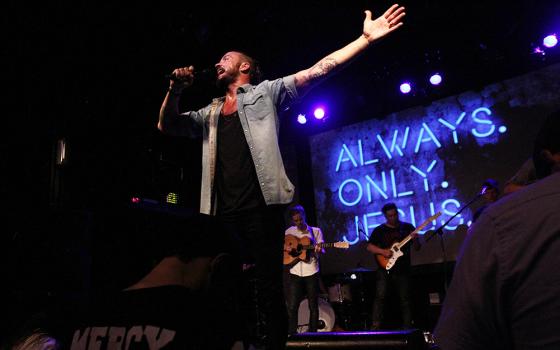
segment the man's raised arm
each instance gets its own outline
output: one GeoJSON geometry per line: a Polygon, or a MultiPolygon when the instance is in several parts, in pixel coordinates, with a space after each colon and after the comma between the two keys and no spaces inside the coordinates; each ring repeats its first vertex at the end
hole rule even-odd
{"type": "Polygon", "coordinates": [[[172,74],[175,78],[170,80],[170,86],[160,109],[159,117],[157,126],[159,130],[165,133],[172,134],[176,132],[174,124],[177,123],[176,117],[180,114],[178,103],[180,95],[184,89],[192,85],[194,77],[194,67],[192,66],[187,67],[175,69],[172,74]]]}
{"type": "Polygon", "coordinates": [[[403,25],[402,18],[405,16],[404,7],[394,4],[381,16],[372,21],[372,13],[368,10],[365,11],[366,17],[364,21],[362,34],[357,39],[340,49],[323,58],[312,67],[301,71],[295,74],[295,83],[299,93],[302,96],[311,88],[332,75],[343,67],[367,48],[370,44],[392,32],[403,25]]]}

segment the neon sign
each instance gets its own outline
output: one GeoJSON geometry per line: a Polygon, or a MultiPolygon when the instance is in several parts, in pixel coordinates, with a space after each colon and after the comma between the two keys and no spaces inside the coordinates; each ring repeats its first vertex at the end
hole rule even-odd
{"type": "MultiPolygon", "coordinates": [[[[402,219],[415,225],[441,210],[443,215],[419,233],[438,227],[457,212],[469,198],[463,198],[456,185],[453,177],[447,175],[449,167],[459,167],[454,157],[462,152],[475,152],[479,148],[499,142],[500,138],[508,129],[490,107],[478,106],[463,110],[456,109],[452,104],[434,106],[426,115],[416,115],[410,111],[407,116],[393,115],[382,121],[372,120],[343,128],[335,132],[330,132],[315,136],[312,140],[314,182],[320,189],[316,191],[316,201],[322,209],[329,208],[343,213],[346,219],[344,234],[339,238],[353,245],[367,239],[373,228],[385,221],[380,209],[386,202],[396,202],[402,219]],[[332,193],[327,196],[324,191],[332,193]]],[[[444,228],[452,231],[462,224],[470,225],[471,212],[467,208],[444,228]]]]}

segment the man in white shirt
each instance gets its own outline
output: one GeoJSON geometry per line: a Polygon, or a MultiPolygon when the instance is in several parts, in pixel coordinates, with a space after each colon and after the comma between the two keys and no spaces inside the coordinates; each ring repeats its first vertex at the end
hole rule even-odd
{"type": "Polygon", "coordinates": [[[289,215],[294,225],[285,230],[286,240],[296,238],[304,245],[309,244],[313,245],[313,249],[305,250],[307,254],[306,258],[296,258],[289,266],[289,272],[287,277],[286,300],[287,298],[289,321],[289,334],[297,334],[299,305],[304,291],[307,296],[310,311],[309,316],[308,332],[317,332],[318,328],[319,318],[318,296],[319,290],[319,267],[318,254],[324,252],[320,244],[324,242],[323,235],[320,228],[309,226],[306,222],[305,210],[302,206],[298,205],[289,208],[289,215]]]}

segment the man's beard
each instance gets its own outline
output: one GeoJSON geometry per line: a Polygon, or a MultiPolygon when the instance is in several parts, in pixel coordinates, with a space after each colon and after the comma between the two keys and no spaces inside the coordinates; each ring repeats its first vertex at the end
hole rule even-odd
{"type": "Polygon", "coordinates": [[[225,91],[227,90],[229,85],[234,82],[234,78],[233,77],[229,75],[226,75],[220,79],[217,79],[216,81],[216,85],[218,89],[225,91]]]}

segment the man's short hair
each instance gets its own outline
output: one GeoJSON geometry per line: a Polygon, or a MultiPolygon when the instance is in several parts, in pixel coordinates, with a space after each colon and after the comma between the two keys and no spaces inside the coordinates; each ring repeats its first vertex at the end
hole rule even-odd
{"type": "Polygon", "coordinates": [[[94,253],[106,255],[102,267],[107,267],[103,275],[101,288],[107,291],[112,290],[120,290],[129,286],[143,277],[165,258],[174,256],[187,263],[199,257],[207,257],[212,258],[224,252],[230,253],[234,246],[229,240],[229,236],[215,216],[199,214],[193,209],[178,210],[179,208],[164,205],[142,202],[120,210],[111,211],[104,218],[104,224],[100,229],[108,232],[103,238],[112,243],[97,247],[94,253]]]}
{"type": "Polygon", "coordinates": [[[396,204],[391,202],[392,203],[388,203],[383,206],[382,209],[383,214],[385,214],[390,210],[395,209],[393,210],[397,210],[397,208],[396,204]]]}
{"type": "Polygon", "coordinates": [[[257,84],[261,82],[262,80],[262,73],[259,61],[250,56],[244,52],[242,51],[235,51],[238,52],[242,55],[244,59],[248,61],[250,65],[249,75],[251,84],[257,84]]]}
{"type": "Polygon", "coordinates": [[[535,140],[533,154],[533,159],[536,175],[538,179],[545,177],[551,174],[552,166],[549,159],[546,158],[543,153],[545,150],[549,151],[553,154],[560,152],[560,109],[550,114],[542,125],[535,140]]]}
{"type": "Polygon", "coordinates": [[[297,214],[299,214],[303,217],[305,218],[306,217],[305,210],[302,205],[294,205],[289,208],[288,212],[290,216],[290,218],[297,214]]]}

